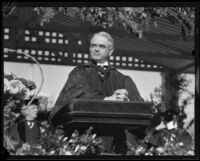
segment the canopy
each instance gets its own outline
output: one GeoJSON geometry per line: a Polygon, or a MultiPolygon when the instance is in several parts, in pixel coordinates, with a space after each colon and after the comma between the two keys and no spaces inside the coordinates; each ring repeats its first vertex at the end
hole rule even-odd
{"type": "MultiPolygon", "coordinates": [[[[160,18],[158,21],[158,27],[155,27],[151,21],[147,30],[143,32],[143,38],[137,38],[134,34],[129,33],[119,26],[115,24],[114,26],[106,30],[114,37],[115,43],[115,50],[110,62],[118,68],[155,71],[172,70],[187,73],[195,73],[195,61],[194,57],[195,52],[194,48],[194,33],[185,39],[181,37],[181,24],[173,24],[166,20],[160,18]]],[[[88,56],[85,56],[85,53],[88,53],[89,43],[89,39],[94,32],[102,30],[101,28],[94,26],[88,23],[75,18],[68,17],[59,13],[53,18],[51,22],[42,26],[39,24],[38,17],[31,7],[23,7],[4,19],[4,48],[24,49],[22,48],[43,50],[45,54],[45,49],[56,50],[54,53],[58,58],[59,61],[53,61],[54,64],[63,65],[76,65],[84,62],[84,57],[88,59],[88,56]],[[53,38],[57,41],[63,36],[68,42],[59,44],[54,42],[48,43],[46,42],[47,36],[51,41],[53,38]],[[31,42],[31,36],[35,36],[36,40],[31,42]],[[25,36],[29,36],[30,40],[26,42],[25,36]],[[5,35],[8,34],[9,29],[9,38],[5,38],[5,35]],[[64,54],[67,51],[66,57],[61,58],[64,54]],[[53,33],[58,34],[55,39],[53,33]],[[63,49],[60,55],[57,54],[63,49]],[[49,32],[50,36],[45,33],[49,32]],[[62,36],[58,36],[60,33],[62,36]],[[41,43],[38,43],[39,39],[41,43]],[[77,59],[81,58],[80,61],[77,59]]],[[[15,59],[10,57],[8,53],[3,53],[8,55],[3,58],[7,61],[15,61],[15,59]]],[[[44,57],[39,62],[44,63],[51,64],[51,58],[47,61],[43,61],[44,57]]],[[[27,59],[18,59],[17,61],[27,61],[27,59]]]]}

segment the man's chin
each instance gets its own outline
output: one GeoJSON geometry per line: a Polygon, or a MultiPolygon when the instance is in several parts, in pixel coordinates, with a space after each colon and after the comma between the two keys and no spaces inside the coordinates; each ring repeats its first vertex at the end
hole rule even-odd
{"type": "Polygon", "coordinates": [[[92,59],[96,61],[100,61],[102,59],[98,57],[93,57],[92,59]]]}

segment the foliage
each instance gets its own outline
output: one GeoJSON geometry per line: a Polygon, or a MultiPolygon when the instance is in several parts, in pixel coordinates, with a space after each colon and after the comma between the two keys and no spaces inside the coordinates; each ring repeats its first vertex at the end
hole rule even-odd
{"type": "Polygon", "coordinates": [[[18,142],[18,145],[16,149],[12,151],[11,150],[9,151],[11,155],[97,155],[101,154],[104,149],[102,146],[102,142],[101,138],[96,136],[96,134],[93,134],[92,131],[93,128],[91,127],[87,130],[81,136],[77,130],[74,131],[70,138],[66,137],[63,135],[57,135],[52,133],[47,122],[43,123],[43,128],[41,129],[42,133],[40,144],[35,145],[31,145],[27,143],[22,143],[18,142]]]}
{"type": "Polygon", "coordinates": [[[16,8],[16,4],[13,2],[2,2],[2,12],[4,16],[6,16],[12,13],[16,8]]]}
{"type": "Polygon", "coordinates": [[[4,92],[3,96],[4,118],[4,142],[5,146],[9,149],[14,149],[17,144],[15,141],[11,140],[9,136],[10,134],[11,127],[14,126],[16,120],[20,117],[21,113],[21,109],[24,105],[25,102],[24,101],[28,99],[34,95],[34,89],[36,88],[36,84],[32,81],[24,78],[11,72],[5,72],[4,75],[4,92]]]}
{"type": "Polygon", "coordinates": [[[126,155],[143,155],[148,156],[167,155],[174,155],[172,156],[178,155],[176,156],[183,155],[194,155],[194,143],[193,143],[191,135],[184,129],[174,129],[170,130],[166,129],[158,130],[158,131],[154,129],[152,134],[148,133],[143,140],[137,140],[137,144],[133,145],[132,144],[128,144],[128,150],[126,155]]]}
{"type": "MultiPolygon", "coordinates": [[[[173,108],[165,112],[161,112],[162,102],[164,98],[164,94],[162,94],[162,90],[163,86],[155,88],[154,92],[151,96],[151,101],[154,105],[154,117],[152,121],[152,127],[146,128],[146,136],[142,141],[142,148],[138,151],[145,155],[194,155],[194,139],[189,132],[185,129],[183,127],[184,122],[182,121],[187,117],[184,110],[188,103],[194,98],[194,94],[187,89],[190,83],[190,80],[187,80],[185,74],[179,74],[178,79],[172,80],[166,80],[174,89],[178,91],[178,99],[183,94],[188,94],[187,98],[183,99],[179,106],[179,111],[175,112],[173,108]]],[[[173,76],[174,72],[170,72],[167,79],[173,76]]],[[[192,123],[194,123],[194,119],[193,121],[192,123]]]]}
{"type": "MultiPolygon", "coordinates": [[[[105,150],[102,143],[102,139],[96,134],[92,133],[93,127],[91,127],[82,134],[76,129],[70,137],[56,133],[52,133],[49,124],[47,120],[41,122],[41,136],[39,144],[35,145],[31,145],[27,143],[22,142],[19,140],[13,140],[10,136],[10,127],[12,127],[18,117],[19,117],[20,109],[23,105],[23,100],[28,97],[31,92],[29,90],[33,90],[35,87],[35,83],[20,77],[12,73],[4,73],[4,94],[7,93],[9,94],[4,99],[4,144],[5,147],[11,155],[96,155],[103,155],[105,150]],[[8,84],[13,80],[17,80],[14,86],[8,84]],[[18,81],[22,79],[21,84],[18,81]]],[[[189,132],[177,123],[179,119],[180,115],[174,113],[171,120],[166,119],[167,115],[160,113],[159,110],[154,111],[155,115],[154,122],[151,126],[145,129],[145,137],[140,139],[136,137],[128,137],[131,139],[127,139],[127,144],[128,150],[126,155],[168,155],[194,155],[194,138],[192,138],[189,132]]],[[[188,84],[183,74],[179,79],[178,88],[183,91],[187,91],[186,88],[188,84]]],[[[161,100],[160,97],[162,96],[161,89],[158,88],[154,91],[158,92],[154,95],[152,93],[152,97],[155,96],[159,98],[156,103],[159,104],[161,100]]],[[[43,98],[46,102],[44,95],[43,98]]],[[[113,153],[112,155],[117,155],[113,153]]]]}
{"type": "MultiPolygon", "coordinates": [[[[186,75],[184,74],[179,74],[178,79],[173,80],[169,80],[177,73],[171,72],[170,72],[168,77],[166,79],[168,80],[166,80],[170,85],[171,86],[176,90],[174,91],[178,91],[178,97],[177,99],[181,97],[181,95],[186,94],[187,94],[187,97],[182,100],[179,101],[179,108],[178,106],[179,112],[178,116],[179,118],[179,126],[180,124],[182,128],[183,126],[183,121],[186,117],[185,111],[184,110],[186,106],[190,103],[193,98],[194,100],[194,94],[190,91],[187,88],[191,82],[191,80],[187,80],[186,75]]],[[[161,87],[157,87],[154,89],[154,93],[151,93],[150,98],[151,96],[151,101],[154,105],[154,111],[158,113],[161,112],[162,104],[162,103],[165,98],[164,94],[162,92],[163,86],[159,86],[161,87]]],[[[172,101],[171,106],[173,106],[175,108],[173,103],[172,101]]]]}
{"type": "Polygon", "coordinates": [[[37,7],[34,9],[40,17],[40,21],[41,25],[49,22],[53,19],[56,14],[63,14],[70,17],[79,19],[83,21],[86,21],[93,25],[102,27],[103,28],[109,28],[116,24],[118,25],[129,33],[135,35],[140,38],[142,38],[143,31],[149,30],[149,25],[152,21],[153,26],[158,28],[158,19],[161,18],[165,19],[169,21],[169,23],[176,24],[180,24],[182,28],[181,29],[182,37],[185,38],[191,35],[193,35],[194,31],[195,11],[195,7],[37,7]]]}
{"type": "Polygon", "coordinates": [[[4,116],[5,118],[9,117],[10,118],[20,113],[21,111],[21,109],[24,104],[24,100],[29,99],[30,99],[30,97],[34,95],[34,89],[36,88],[36,84],[32,81],[19,76],[11,72],[6,72],[8,73],[4,73],[4,91],[3,100],[4,112],[4,116]]]}

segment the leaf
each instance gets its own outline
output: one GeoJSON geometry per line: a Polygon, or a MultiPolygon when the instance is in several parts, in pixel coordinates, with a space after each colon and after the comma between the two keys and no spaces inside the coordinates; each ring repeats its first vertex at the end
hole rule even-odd
{"type": "Polygon", "coordinates": [[[153,23],[154,27],[158,27],[158,25],[157,21],[154,21],[153,23]]]}
{"type": "Polygon", "coordinates": [[[75,152],[77,152],[79,149],[80,145],[77,145],[74,151],[75,152]]]}

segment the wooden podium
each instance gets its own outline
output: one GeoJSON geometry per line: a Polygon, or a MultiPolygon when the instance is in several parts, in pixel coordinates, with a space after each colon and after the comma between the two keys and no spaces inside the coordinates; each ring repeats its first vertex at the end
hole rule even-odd
{"type": "Polygon", "coordinates": [[[78,99],[74,99],[72,102],[64,107],[67,112],[63,113],[62,117],[59,119],[63,121],[63,126],[67,135],[71,135],[74,131],[76,129],[81,133],[85,132],[90,126],[94,127],[93,133],[95,133],[101,136],[105,148],[107,153],[111,153],[113,150],[113,140],[117,140],[114,138],[118,138],[118,140],[122,140],[126,138],[125,134],[123,134],[126,128],[130,131],[135,135],[137,132],[140,137],[144,132],[145,128],[151,124],[151,120],[153,116],[151,109],[152,104],[148,103],[139,103],[115,101],[92,100],[78,99]]]}
{"type": "Polygon", "coordinates": [[[111,133],[117,129],[134,129],[147,127],[151,122],[151,120],[153,116],[151,110],[151,104],[149,103],[139,103],[115,101],[90,100],[80,99],[75,99],[65,108],[69,108],[65,114],[63,115],[64,119],[64,123],[63,124],[65,128],[69,131],[76,129],[83,129],[88,128],[92,126],[97,130],[99,134],[106,135],[111,135],[111,133]]]}

